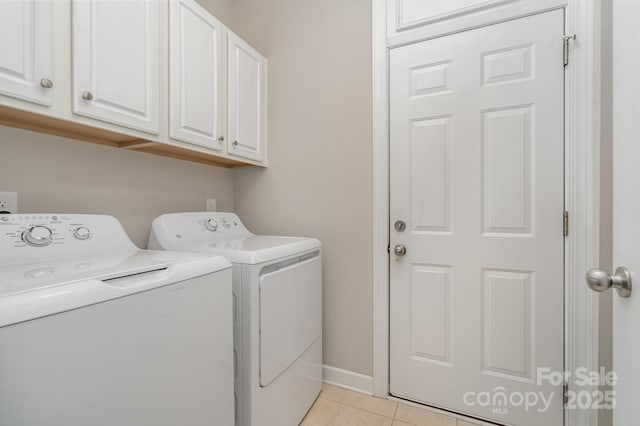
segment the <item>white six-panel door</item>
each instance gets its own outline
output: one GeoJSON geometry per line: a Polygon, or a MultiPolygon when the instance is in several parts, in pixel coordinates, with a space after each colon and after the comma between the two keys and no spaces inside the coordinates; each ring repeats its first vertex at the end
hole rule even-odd
{"type": "Polygon", "coordinates": [[[162,2],[154,0],[74,0],[72,4],[73,32],[73,109],[74,113],[121,125],[155,134],[159,133],[160,119],[160,9],[162,2]]]}
{"type": "Polygon", "coordinates": [[[175,0],[170,3],[170,134],[172,138],[218,150],[220,150],[223,137],[221,126],[222,94],[221,75],[223,25],[214,18],[193,0],[175,0]]]}
{"type": "Polygon", "coordinates": [[[563,258],[564,70],[562,58],[563,11],[559,10],[393,49],[390,54],[390,240],[391,244],[390,287],[390,390],[396,396],[508,424],[523,426],[555,426],[563,424],[562,385],[536,384],[536,369],[542,367],[559,372],[563,370],[563,258]],[[541,392],[552,401],[544,413],[511,404],[483,404],[482,391],[494,395],[503,391],[507,394],[541,392]],[[406,246],[406,256],[394,255],[396,245],[406,246]],[[400,231],[394,227],[395,221],[404,221],[407,229],[400,231]]]}
{"type": "Polygon", "coordinates": [[[52,64],[53,59],[52,42],[52,4],[50,0],[42,0],[38,1],[30,0],[6,0],[0,2],[0,93],[39,104],[51,106],[53,97],[52,93],[53,87],[52,64]]]}
{"type": "Polygon", "coordinates": [[[234,34],[228,33],[228,117],[229,153],[235,155],[258,161],[262,160],[262,156],[264,132],[263,114],[264,96],[264,58],[254,49],[234,34]]]}

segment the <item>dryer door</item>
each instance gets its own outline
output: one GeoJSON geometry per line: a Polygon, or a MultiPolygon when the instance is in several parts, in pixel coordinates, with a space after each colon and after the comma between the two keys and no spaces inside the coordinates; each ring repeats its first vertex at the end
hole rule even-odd
{"type": "Polygon", "coordinates": [[[261,274],[260,279],[260,384],[263,388],[268,385],[297,360],[316,340],[321,338],[322,328],[322,282],[321,259],[319,255],[291,264],[289,260],[282,263],[280,268],[274,270],[273,266],[265,268],[266,273],[261,274]]]}

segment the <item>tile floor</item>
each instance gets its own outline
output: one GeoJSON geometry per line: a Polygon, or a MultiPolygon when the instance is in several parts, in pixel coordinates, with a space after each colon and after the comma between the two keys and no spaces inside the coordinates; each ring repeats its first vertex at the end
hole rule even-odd
{"type": "Polygon", "coordinates": [[[470,419],[464,420],[458,417],[446,415],[431,409],[374,397],[335,386],[324,384],[323,389],[318,398],[302,422],[300,426],[474,426],[483,424],[470,419]]]}

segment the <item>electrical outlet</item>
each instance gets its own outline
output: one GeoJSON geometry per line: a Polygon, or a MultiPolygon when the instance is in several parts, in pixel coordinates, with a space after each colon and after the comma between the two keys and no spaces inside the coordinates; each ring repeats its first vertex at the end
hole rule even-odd
{"type": "Polygon", "coordinates": [[[18,196],[17,192],[0,192],[0,214],[14,214],[18,213],[18,196]]]}
{"type": "Polygon", "coordinates": [[[207,199],[206,202],[206,211],[209,212],[213,212],[217,211],[216,200],[217,199],[207,199]]]}

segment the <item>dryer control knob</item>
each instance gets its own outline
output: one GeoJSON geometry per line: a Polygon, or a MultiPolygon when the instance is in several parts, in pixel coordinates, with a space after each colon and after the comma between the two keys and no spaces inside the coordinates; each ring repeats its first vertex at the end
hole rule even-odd
{"type": "Polygon", "coordinates": [[[232,224],[231,223],[228,219],[223,219],[223,226],[226,228],[230,228],[232,224]]]}
{"type": "Polygon", "coordinates": [[[205,221],[205,228],[210,231],[214,232],[217,231],[218,226],[217,222],[213,219],[209,219],[205,221]]]}
{"type": "Polygon", "coordinates": [[[73,231],[73,233],[74,237],[79,240],[86,240],[90,238],[91,234],[90,230],[87,228],[82,226],[77,228],[73,231]]]}
{"type": "Polygon", "coordinates": [[[36,247],[42,247],[51,244],[53,234],[52,230],[47,227],[43,226],[34,226],[30,228],[23,232],[22,236],[22,240],[29,245],[36,247]]]}

